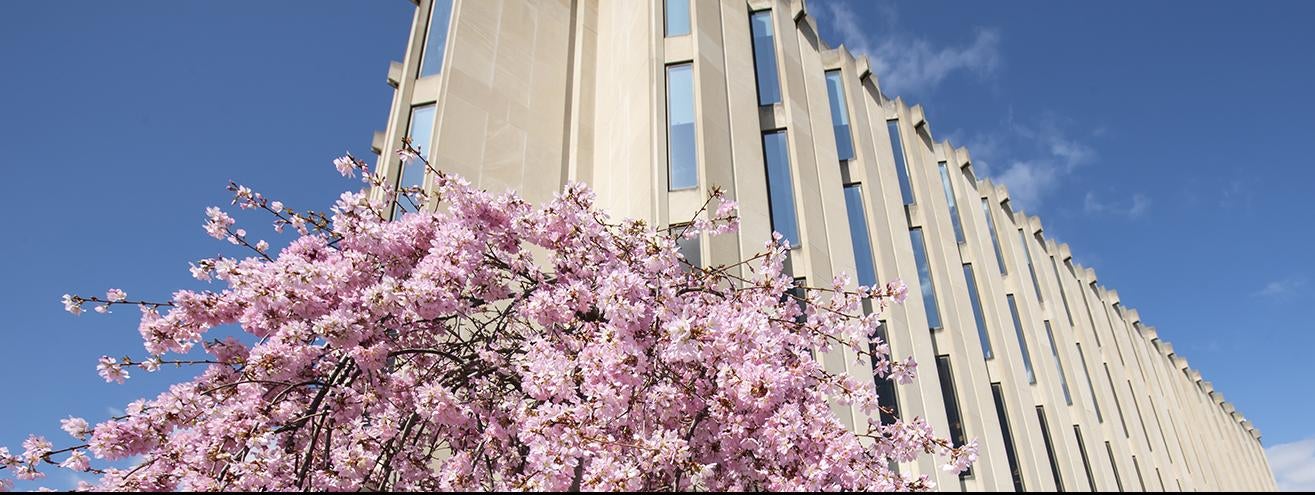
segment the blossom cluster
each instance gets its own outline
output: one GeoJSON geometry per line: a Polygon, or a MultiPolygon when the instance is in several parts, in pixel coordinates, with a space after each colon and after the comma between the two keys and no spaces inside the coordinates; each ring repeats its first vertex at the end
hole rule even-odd
{"type": "MultiPolygon", "coordinates": [[[[898,473],[889,466],[929,454],[946,456],[946,469],[963,470],[975,459],[976,445],[952,446],[919,418],[882,425],[873,377],[829,369],[815,357],[827,352],[846,352],[873,370],[877,380],[913,381],[917,363],[889,356],[889,348],[873,337],[880,314],[862,314],[865,298],[881,310],[907,296],[903,283],[853,289],[844,277],[823,288],[798,288],[782,267],[788,250],[778,237],[762,253],[736,265],[691,270],[675,246],[680,236],[719,235],[737,226],[737,206],[718,191],[681,232],[658,231],[637,220],[613,220],[595,205],[595,195],[583,184],[570,184],[551,201],[536,207],[514,195],[483,192],[458,177],[438,173],[430,197],[443,202],[387,219],[398,194],[344,193],[321,223],[315,213],[296,213],[243,187],[231,187],[239,207],[264,209],[300,234],[277,253],[247,240],[232,218],[218,208],[207,211],[206,232],[254,249],[251,258],[209,258],[192,266],[193,277],[215,283],[213,291],[178,290],[167,302],[130,301],[117,289],[100,298],[65,297],[65,307],[76,315],[87,302],[138,305],[145,359],[102,357],[96,369],[105,380],[122,383],[133,367],[153,371],[163,363],[199,365],[198,376],[126,406],[124,415],[94,425],[73,416],[60,422],[75,444],[58,451],[46,438],[30,437],[17,456],[0,447],[0,468],[21,479],[37,479],[48,464],[98,477],[89,489],[132,490],[897,490],[931,488],[927,476],[898,473]],[[216,339],[209,331],[224,324],[240,326],[245,338],[216,339]],[[833,411],[836,404],[852,405],[854,424],[842,421],[833,411]],[[137,458],[132,468],[94,467],[92,463],[137,458]]],[[[350,155],[334,162],[344,176],[368,169],[350,155]]]]}

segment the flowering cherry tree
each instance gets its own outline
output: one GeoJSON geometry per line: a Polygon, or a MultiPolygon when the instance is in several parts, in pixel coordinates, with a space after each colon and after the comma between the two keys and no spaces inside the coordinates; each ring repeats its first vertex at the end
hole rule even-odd
{"type": "MultiPolygon", "coordinates": [[[[205,231],[251,252],[245,259],[221,257],[195,262],[191,275],[216,287],[205,291],[180,290],[164,301],[135,300],[116,288],[101,297],[64,296],[64,309],[75,314],[126,305],[139,307],[144,357],[102,357],[96,369],[106,381],[122,383],[131,373],[155,371],[163,365],[195,365],[197,375],[96,425],[75,416],[61,421],[65,446],[31,435],[17,455],[0,446],[0,473],[31,481],[56,468],[97,475],[79,488],[115,490],[881,490],[930,489],[929,478],[892,472],[891,463],[929,454],[944,456],[946,470],[963,470],[975,459],[976,444],[953,447],[919,418],[880,425],[874,383],[824,369],[814,355],[848,347],[882,379],[913,380],[914,362],[895,360],[873,335],[879,315],[862,313],[863,298],[879,309],[905,298],[904,285],[848,288],[847,280],[798,292],[782,267],[787,250],[777,237],[759,254],[734,265],[696,268],[685,263],[675,245],[681,237],[722,234],[737,227],[736,204],[715,191],[690,225],[662,231],[636,220],[613,220],[596,206],[590,189],[575,183],[538,208],[512,194],[492,195],[431,167],[432,189],[393,189],[350,154],[334,162],[343,175],[362,173],[367,189],[343,194],[330,212],[296,211],[239,185],[230,185],[235,206],[268,212],[277,231],[292,228],[297,237],[276,253],[262,240],[253,241],[221,208],[208,209],[205,231]],[[851,405],[873,419],[851,429],[831,412],[834,404],[851,405]],[[240,329],[240,338],[207,336],[224,325],[240,329]],[[390,222],[394,209],[409,211],[390,222]]],[[[402,158],[423,161],[408,144],[402,158]]]]}

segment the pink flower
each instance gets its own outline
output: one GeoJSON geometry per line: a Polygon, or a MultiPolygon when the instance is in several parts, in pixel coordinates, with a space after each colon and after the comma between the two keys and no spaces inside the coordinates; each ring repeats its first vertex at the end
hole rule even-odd
{"type": "Polygon", "coordinates": [[[122,302],[126,300],[127,296],[125,292],[121,290],[116,288],[112,288],[107,291],[106,296],[106,300],[113,302],[122,302]]]}
{"type": "Polygon", "coordinates": [[[107,382],[113,382],[121,384],[129,377],[128,372],[122,368],[122,365],[118,363],[116,359],[106,356],[102,356],[97,367],[98,373],[107,382]]]}
{"type": "Polygon", "coordinates": [[[81,306],[82,300],[68,294],[64,294],[62,300],[65,311],[66,311],[74,315],[80,315],[83,310],[81,306]]]}
{"type": "Polygon", "coordinates": [[[60,467],[80,472],[88,471],[90,467],[90,460],[87,455],[80,450],[73,450],[65,461],[59,464],[60,467]]]}
{"type": "Polygon", "coordinates": [[[274,201],[270,203],[270,208],[273,212],[278,213],[282,212],[284,208],[284,204],[279,201],[274,201]]]}
{"type": "Polygon", "coordinates": [[[344,156],[335,159],[333,162],[339,173],[344,177],[354,177],[356,165],[353,159],[349,156],[344,156]]]}
{"type": "Polygon", "coordinates": [[[87,421],[82,418],[69,416],[68,418],[61,420],[61,429],[73,437],[81,439],[92,432],[87,421]]]}

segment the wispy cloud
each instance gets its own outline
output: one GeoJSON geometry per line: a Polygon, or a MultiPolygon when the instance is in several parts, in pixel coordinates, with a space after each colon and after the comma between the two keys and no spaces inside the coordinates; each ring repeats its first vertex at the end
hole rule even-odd
{"type": "Polygon", "coordinates": [[[1096,215],[1107,215],[1124,216],[1131,219],[1139,218],[1149,210],[1152,201],[1142,193],[1136,193],[1127,200],[1106,201],[1099,198],[1094,191],[1090,191],[1085,195],[1083,209],[1085,213],[1096,215]]]}
{"type": "Polygon", "coordinates": [[[1261,288],[1253,293],[1253,296],[1271,299],[1286,299],[1297,295],[1304,290],[1307,282],[1306,278],[1302,276],[1294,276],[1283,279],[1271,281],[1266,284],[1261,288]]]}
{"type": "Polygon", "coordinates": [[[1275,445],[1266,449],[1266,454],[1279,488],[1284,491],[1315,491],[1315,436],[1298,441],[1275,445]]]}
{"type": "Polygon", "coordinates": [[[874,72],[880,81],[883,91],[891,95],[926,96],[952,74],[966,71],[982,78],[992,76],[1001,62],[1000,48],[1001,35],[997,29],[982,27],[976,29],[973,39],[965,46],[939,46],[926,39],[896,29],[898,13],[893,5],[886,3],[878,4],[880,26],[864,23],[848,0],[828,0],[812,3],[810,12],[839,36],[833,44],[844,44],[852,53],[868,55],[874,72]],[[880,42],[873,38],[873,33],[881,33],[880,42]]]}
{"type": "MultiPolygon", "coordinates": [[[[1070,136],[1067,130],[1071,125],[1052,115],[1037,120],[1035,125],[1018,123],[1008,115],[1000,127],[991,132],[974,134],[963,141],[971,153],[976,167],[980,174],[1005,185],[1009,190],[1011,199],[1020,209],[1039,208],[1048,196],[1055,192],[1072,173],[1096,160],[1098,155],[1091,146],[1070,136]]],[[[1143,213],[1149,205],[1149,199],[1143,197],[1137,213],[1143,213]]],[[[962,132],[954,132],[951,139],[955,138],[962,132]]],[[[1128,211],[1138,205],[1128,205],[1128,211]]]]}

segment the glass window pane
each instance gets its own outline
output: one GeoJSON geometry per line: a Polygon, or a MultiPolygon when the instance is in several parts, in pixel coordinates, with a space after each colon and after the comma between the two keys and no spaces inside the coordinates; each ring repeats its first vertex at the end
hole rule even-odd
{"type": "Polygon", "coordinates": [[[865,214],[862,193],[860,184],[851,184],[844,187],[844,193],[853,249],[855,258],[858,283],[865,286],[873,286],[877,284],[877,279],[868,227],[865,214]]]}
{"type": "Polygon", "coordinates": [[[1036,406],[1037,414],[1043,436],[1043,438],[1057,491],[1064,492],[1064,487],[1059,467],[1055,456],[1055,452],[1043,406],[1036,406]]]}
{"type": "Polygon", "coordinates": [[[1114,477],[1116,481],[1117,490],[1122,493],[1124,490],[1118,470],[1118,467],[1113,454],[1110,442],[1106,441],[1105,443],[1108,459],[1113,471],[1114,477]]]}
{"type": "Polygon", "coordinates": [[[1073,425],[1078,448],[1081,455],[1086,476],[1089,483],[1089,488],[1092,492],[1097,491],[1096,484],[1080,429],[1079,425],[1073,425]]]}
{"type": "Polygon", "coordinates": [[[449,32],[452,6],[452,0],[434,0],[426,35],[426,40],[422,52],[419,76],[422,77],[440,74],[444,64],[445,48],[449,32]]]}
{"type": "Polygon", "coordinates": [[[1034,292],[1039,302],[1044,300],[1039,286],[1039,282],[1037,278],[1030,254],[1030,247],[1022,228],[1018,230],[1020,240],[1023,250],[1032,282],[1034,286],[1034,292]]]}
{"type": "Polygon", "coordinates": [[[751,26],[755,67],[759,101],[759,105],[772,105],[781,101],[772,20],[772,10],[764,10],[751,13],[751,26]]]}
{"type": "MultiPolygon", "coordinates": [[[[677,240],[678,251],[687,262],[694,267],[701,267],[701,249],[700,236],[695,236],[690,238],[681,238],[677,240]]],[[[684,229],[677,228],[673,231],[679,232],[684,229]]]]}
{"type": "Polygon", "coordinates": [[[1072,401],[1070,391],[1068,387],[1063,365],[1053,335],[1052,327],[1049,320],[1045,320],[1044,323],[1053,357],[1055,360],[1060,381],[1062,391],[1067,405],[1072,405],[1072,401]]]}
{"type": "Polygon", "coordinates": [[[960,220],[952,184],[949,176],[947,162],[939,162],[939,169],[944,192],[947,202],[954,232],[958,243],[965,243],[964,234],[960,220]]]}
{"type": "Polygon", "coordinates": [[[977,330],[985,359],[993,359],[993,352],[987,329],[974,272],[973,268],[971,264],[963,264],[964,275],[966,280],[969,294],[969,299],[973,313],[977,330]]]}
{"type": "Polygon", "coordinates": [[[992,383],[991,385],[998,419],[1000,424],[1001,433],[1004,438],[1007,458],[1014,486],[1016,493],[1025,491],[1023,479],[1017,457],[1016,448],[1011,430],[1006,408],[1004,403],[1001,383],[992,383]]]}
{"type": "Polygon", "coordinates": [[[783,130],[763,133],[763,147],[767,171],[770,215],[773,230],[780,233],[790,246],[798,246],[799,239],[788,150],[787,134],[783,130]]]}
{"type": "Polygon", "coordinates": [[[690,0],[665,0],[665,35],[669,37],[686,35],[690,34],[690,0]]]}
{"type": "Polygon", "coordinates": [[[921,291],[928,322],[931,329],[938,329],[942,327],[939,311],[925,246],[922,228],[914,228],[909,231],[918,272],[921,291]]]}
{"type": "Polygon", "coordinates": [[[1025,369],[1029,383],[1035,384],[1036,380],[1029,351],[1027,342],[1016,303],[1015,298],[1013,294],[1007,294],[1007,299],[1020,348],[1025,369]]]}
{"type": "Polygon", "coordinates": [[[847,106],[840,70],[826,71],[826,77],[830,109],[837,148],[838,159],[844,161],[854,159],[854,153],[847,106]]]}
{"type": "Polygon", "coordinates": [[[914,204],[914,198],[906,165],[905,156],[901,139],[901,133],[897,119],[888,120],[888,133],[892,147],[903,204],[908,205],[914,204]]]}
{"type": "Polygon", "coordinates": [[[1099,405],[1099,401],[1095,392],[1093,383],[1090,377],[1089,370],[1080,343],[1075,343],[1082,368],[1089,388],[1089,392],[1092,398],[1094,408],[1099,422],[1103,423],[1103,416],[1099,405]]]}
{"type": "Polygon", "coordinates": [[[1070,327],[1074,326],[1074,322],[1071,313],[1071,311],[1063,285],[1063,282],[1057,267],[1057,262],[1054,256],[1050,256],[1050,260],[1052,261],[1052,268],[1055,274],[1057,286],[1059,290],[1063,304],[1070,327]]]}
{"type": "Polygon", "coordinates": [[[667,94],[669,190],[676,190],[697,187],[698,181],[696,143],[695,106],[691,63],[667,66],[667,94]]]}
{"type": "Polygon", "coordinates": [[[1007,274],[1007,268],[1003,256],[994,223],[988,199],[984,198],[981,201],[982,210],[985,217],[986,225],[988,229],[999,268],[1001,274],[1007,274]]]}
{"type": "MultiPolygon", "coordinates": [[[[895,382],[888,378],[877,378],[876,388],[878,396],[878,404],[881,409],[880,416],[882,424],[892,424],[899,419],[899,408],[895,382]]],[[[876,331],[876,335],[880,340],[889,346],[890,342],[888,338],[887,327],[888,323],[882,320],[876,331]]]]}
{"type": "MultiPolygon", "coordinates": [[[[411,141],[412,145],[426,161],[431,157],[431,143],[435,120],[435,103],[412,107],[407,136],[411,141]]],[[[422,160],[412,160],[406,163],[401,164],[401,171],[398,178],[398,188],[422,186],[425,178],[426,166],[422,160]]],[[[398,217],[401,211],[415,211],[414,205],[403,198],[399,198],[394,218],[398,217]]]]}
{"type": "MultiPolygon", "coordinates": [[[[967,440],[956,391],[949,355],[937,355],[936,362],[942,395],[950,430],[950,438],[956,446],[965,444],[967,440]]],[[[965,474],[970,473],[965,470],[965,474]]]]}

